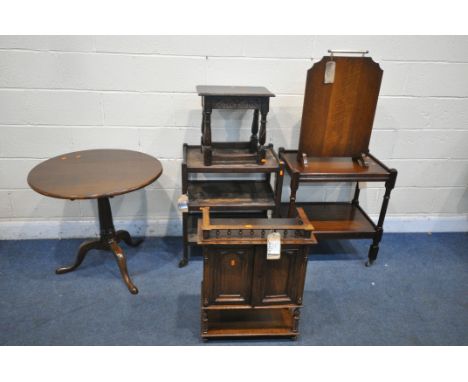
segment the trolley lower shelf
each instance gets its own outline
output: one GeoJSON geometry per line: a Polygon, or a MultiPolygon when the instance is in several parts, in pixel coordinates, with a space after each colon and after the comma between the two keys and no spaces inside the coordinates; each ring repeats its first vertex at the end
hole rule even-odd
{"type": "MultiPolygon", "coordinates": [[[[314,233],[319,239],[328,237],[333,238],[373,238],[376,232],[377,228],[375,224],[360,206],[352,203],[342,202],[311,202],[309,203],[296,203],[296,207],[302,207],[308,216],[315,229],[314,233]]],[[[281,216],[287,216],[289,203],[282,203],[281,208],[281,216]]]]}

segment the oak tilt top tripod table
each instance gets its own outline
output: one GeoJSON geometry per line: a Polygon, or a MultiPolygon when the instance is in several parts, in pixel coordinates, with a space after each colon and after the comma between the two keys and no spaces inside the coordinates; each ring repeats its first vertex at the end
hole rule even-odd
{"type": "Polygon", "coordinates": [[[74,200],[79,199],[97,199],[100,225],[100,238],[82,243],[78,251],[74,265],[58,268],[55,273],[60,274],[72,271],[79,267],[89,250],[93,249],[108,250],[112,251],[117,261],[123,280],[132,294],[137,294],[138,290],[128,275],[126,260],[122,250],[118,244],[122,239],[128,246],[138,246],[143,240],[133,240],[128,232],[123,230],[116,231],[114,227],[109,198],[140,189],[155,181],[162,174],[162,167],[159,161],[155,158],[143,153],[127,150],[100,149],[74,152],[58,156],[41,163],[32,169],[28,176],[28,183],[32,189],[43,195],[57,198],[74,200]]]}

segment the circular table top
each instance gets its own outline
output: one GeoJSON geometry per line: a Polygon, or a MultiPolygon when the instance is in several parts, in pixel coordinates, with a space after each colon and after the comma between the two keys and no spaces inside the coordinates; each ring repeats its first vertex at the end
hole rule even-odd
{"type": "Polygon", "coordinates": [[[98,149],[81,151],[64,154],[47,160],[37,165],[30,171],[27,181],[31,188],[41,194],[52,197],[66,199],[90,199],[113,196],[127,193],[142,188],[156,180],[162,173],[161,163],[155,158],[149,155],[135,151],[110,149],[98,149]]]}

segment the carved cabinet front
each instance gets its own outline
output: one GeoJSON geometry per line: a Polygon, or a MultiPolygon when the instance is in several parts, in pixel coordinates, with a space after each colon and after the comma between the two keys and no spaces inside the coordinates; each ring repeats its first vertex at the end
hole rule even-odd
{"type": "Polygon", "coordinates": [[[267,260],[266,245],[258,246],[250,246],[206,246],[204,250],[203,306],[216,305],[240,305],[259,306],[290,305],[301,305],[307,264],[306,246],[283,246],[280,259],[276,260],[267,260]]]}

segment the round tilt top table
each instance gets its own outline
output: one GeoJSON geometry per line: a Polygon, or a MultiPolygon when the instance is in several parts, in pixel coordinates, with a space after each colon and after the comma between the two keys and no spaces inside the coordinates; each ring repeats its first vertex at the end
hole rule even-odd
{"type": "Polygon", "coordinates": [[[115,255],[123,280],[132,294],[137,294],[138,290],[129,277],[125,258],[123,252],[118,243],[123,240],[128,246],[138,246],[143,239],[133,240],[128,231],[120,230],[116,231],[114,227],[109,198],[143,188],[156,180],[162,173],[161,163],[154,157],[138,152],[127,150],[105,149],[91,150],[79,151],[61,155],[42,162],[31,170],[28,176],[28,183],[32,189],[41,194],[52,197],[71,200],[84,199],[97,199],[100,228],[100,238],[82,243],[78,251],[74,264],[70,266],[56,269],[56,274],[62,274],[75,270],[83,261],[88,251],[92,249],[109,250],[115,255]]]}

